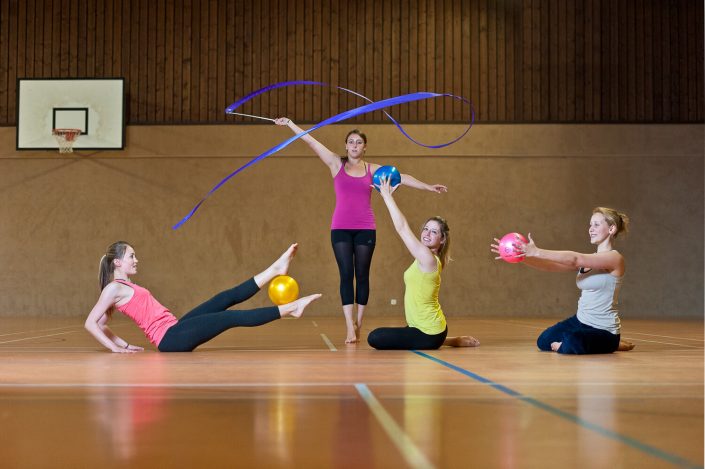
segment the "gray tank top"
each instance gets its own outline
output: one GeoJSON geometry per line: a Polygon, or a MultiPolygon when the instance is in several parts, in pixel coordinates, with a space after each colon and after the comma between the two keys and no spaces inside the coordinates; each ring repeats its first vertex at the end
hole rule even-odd
{"type": "Polygon", "coordinates": [[[606,330],[614,334],[620,334],[621,326],[617,308],[619,291],[621,286],[623,277],[615,277],[605,270],[593,269],[585,272],[581,269],[577,275],[576,284],[582,291],[578,304],[577,318],[582,323],[599,329],[606,330]]]}

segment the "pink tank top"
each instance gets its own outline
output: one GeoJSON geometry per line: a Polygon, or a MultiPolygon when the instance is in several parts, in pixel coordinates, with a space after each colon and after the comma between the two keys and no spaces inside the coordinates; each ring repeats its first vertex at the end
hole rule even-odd
{"type": "Polygon", "coordinates": [[[178,319],[156,300],[147,289],[128,281],[116,280],[117,282],[131,287],[134,291],[134,293],[130,300],[125,304],[116,308],[137,323],[151,342],[157,347],[168,329],[179,321],[178,319]]]}
{"type": "Polygon", "coordinates": [[[376,230],[375,218],[371,206],[372,176],[367,165],[365,175],[361,177],[354,177],[347,174],[343,164],[334,179],[334,188],[336,196],[336,203],[332,218],[331,229],[367,229],[376,230]]]}

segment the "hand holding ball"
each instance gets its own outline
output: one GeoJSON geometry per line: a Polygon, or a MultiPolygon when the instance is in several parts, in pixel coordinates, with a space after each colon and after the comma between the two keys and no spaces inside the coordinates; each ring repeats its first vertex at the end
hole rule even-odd
{"type": "Polygon", "coordinates": [[[505,261],[509,263],[518,263],[524,260],[523,250],[522,247],[528,243],[527,239],[519,233],[512,232],[507,234],[500,239],[499,244],[499,256],[505,261]]]}
{"type": "Polygon", "coordinates": [[[376,170],[372,177],[374,185],[376,190],[379,191],[379,187],[384,179],[389,179],[390,185],[391,187],[395,187],[401,183],[401,176],[397,168],[393,166],[387,165],[386,166],[382,166],[376,170]]]}
{"type": "Polygon", "coordinates": [[[282,305],[293,302],[298,298],[299,292],[299,287],[297,283],[293,278],[286,275],[281,275],[274,278],[269,284],[268,293],[270,300],[276,305],[282,305]]]}

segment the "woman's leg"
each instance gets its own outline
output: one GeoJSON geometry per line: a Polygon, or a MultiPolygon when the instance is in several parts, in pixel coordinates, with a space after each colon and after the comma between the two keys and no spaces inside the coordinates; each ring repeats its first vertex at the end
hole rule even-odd
{"type": "Polygon", "coordinates": [[[562,354],[601,354],[612,353],[618,350],[620,342],[620,335],[615,335],[608,331],[595,328],[583,324],[581,328],[573,332],[566,334],[561,344],[555,351],[562,354]]]}
{"type": "Polygon", "coordinates": [[[197,316],[223,311],[250,298],[259,291],[262,286],[270,281],[276,276],[286,274],[290,263],[296,252],[298,245],[293,243],[275,262],[262,272],[256,275],[252,278],[231,289],[223,291],[195,308],[182,317],[180,320],[190,319],[197,316]]]}
{"type": "Polygon", "coordinates": [[[353,238],[350,230],[331,230],[331,242],[338,267],[340,276],[340,295],[346,324],[347,334],[346,343],[353,343],[357,341],[353,316],[354,290],[353,284],[354,276],[353,238]]]}
{"type": "Polygon", "coordinates": [[[300,317],[307,306],[322,295],[316,294],[301,298],[289,304],[248,310],[227,310],[181,318],[178,323],[169,328],[158,347],[161,352],[184,352],[191,351],[200,345],[212,339],[228,329],[235,327],[253,327],[262,325],[285,316],[300,317]]]}
{"type": "Polygon", "coordinates": [[[196,307],[180,318],[180,322],[189,319],[206,314],[210,314],[223,311],[250,298],[260,290],[254,279],[252,278],[233,288],[220,293],[196,307]]]}
{"type": "Polygon", "coordinates": [[[356,339],[358,342],[359,340],[365,308],[368,302],[370,289],[369,284],[369,274],[373,255],[376,243],[376,230],[359,230],[354,237],[354,257],[356,301],[358,305],[357,316],[357,322],[355,327],[356,339]]]}
{"type": "Polygon", "coordinates": [[[298,243],[294,243],[276,260],[266,269],[260,273],[254,276],[255,283],[261,288],[264,285],[269,283],[274,278],[280,275],[287,275],[289,266],[298,249],[298,243]]]}
{"type": "Polygon", "coordinates": [[[629,341],[620,338],[620,342],[617,350],[620,351],[629,351],[635,348],[635,344],[629,341]]]}
{"type": "Polygon", "coordinates": [[[368,336],[368,344],[372,347],[379,350],[432,350],[440,348],[443,344],[447,335],[447,329],[442,333],[435,335],[429,335],[424,333],[418,329],[406,326],[408,327],[395,327],[379,328],[372,331],[368,336]]]}
{"type": "Polygon", "coordinates": [[[458,336],[454,337],[447,337],[442,345],[448,346],[455,347],[476,347],[480,345],[480,341],[472,336],[458,336]]]}
{"type": "Polygon", "coordinates": [[[550,327],[541,333],[537,340],[537,345],[540,350],[545,351],[552,351],[552,346],[550,344],[563,342],[565,334],[574,331],[580,324],[575,315],[574,315],[550,327]]]}
{"type": "Polygon", "coordinates": [[[235,327],[253,327],[265,324],[281,317],[278,306],[248,310],[241,310],[209,311],[208,314],[186,316],[180,319],[177,324],[168,329],[158,348],[163,352],[180,352],[191,351],[200,345],[212,339],[228,329],[235,327]]]}

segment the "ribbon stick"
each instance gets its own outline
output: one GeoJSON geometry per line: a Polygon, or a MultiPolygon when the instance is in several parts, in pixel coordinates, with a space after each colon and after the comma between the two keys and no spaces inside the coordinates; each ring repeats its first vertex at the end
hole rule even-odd
{"type": "MultiPolygon", "coordinates": [[[[449,142],[437,145],[428,145],[418,142],[408,135],[397,121],[385,111],[384,113],[404,135],[415,143],[428,148],[441,148],[456,142],[468,133],[474,122],[474,110],[471,102],[465,98],[445,93],[419,92],[402,95],[375,102],[356,92],[340,87],[336,88],[363,98],[370,103],[359,107],[348,110],[328,118],[310,128],[283,141],[248,162],[225,177],[210,190],[193,208],[183,219],[173,226],[174,231],[179,228],[190,219],[205,201],[216,191],[228,181],[240,172],[284,148],[298,139],[324,126],[340,122],[360,115],[405,103],[443,97],[448,97],[459,100],[470,106],[471,116],[468,127],[461,135],[449,142]]],[[[329,86],[324,83],[308,81],[289,81],[271,85],[251,93],[227,107],[225,112],[230,114],[241,105],[255,97],[271,90],[288,86],[302,85],[329,86]]]]}
{"type": "Polygon", "coordinates": [[[237,115],[254,118],[262,120],[266,120],[268,121],[275,122],[275,119],[263,117],[264,116],[260,116],[248,114],[231,111],[226,113],[232,115],[237,115]]]}

